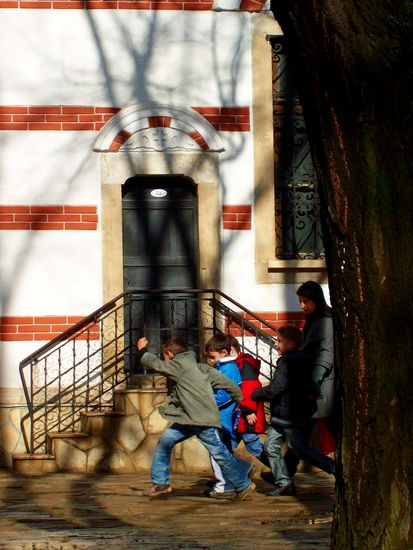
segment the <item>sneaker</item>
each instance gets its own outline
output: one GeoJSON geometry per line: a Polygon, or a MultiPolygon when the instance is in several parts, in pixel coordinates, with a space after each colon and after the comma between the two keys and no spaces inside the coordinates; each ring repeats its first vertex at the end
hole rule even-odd
{"type": "Polygon", "coordinates": [[[286,485],[280,485],[276,486],[273,490],[266,493],[266,496],[292,496],[296,495],[296,489],[294,484],[290,484],[286,485]]]}
{"type": "Polygon", "coordinates": [[[268,483],[272,485],[275,485],[275,482],[274,477],[271,471],[267,472],[268,471],[261,471],[260,474],[261,479],[268,483]]]}
{"type": "Polygon", "coordinates": [[[217,481],[216,479],[211,479],[207,481],[206,484],[207,487],[212,488],[214,487],[217,481]]]}
{"type": "Polygon", "coordinates": [[[165,494],[172,493],[173,489],[171,485],[167,484],[152,484],[152,486],[148,488],[143,491],[143,495],[151,497],[160,495],[165,494]]]}
{"type": "Polygon", "coordinates": [[[236,491],[236,495],[239,501],[240,500],[245,500],[247,496],[251,494],[256,488],[256,486],[254,482],[252,482],[243,489],[239,491],[236,491]]]}
{"type": "Polygon", "coordinates": [[[233,499],[236,497],[236,493],[232,491],[218,492],[212,489],[204,491],[204,495],[210,498],[221,499],[233,499]]]}

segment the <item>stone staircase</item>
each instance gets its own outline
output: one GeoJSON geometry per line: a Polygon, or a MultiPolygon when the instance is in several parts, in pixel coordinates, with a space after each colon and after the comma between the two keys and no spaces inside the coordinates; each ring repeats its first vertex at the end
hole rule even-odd
{"type": "MultiPolygon", "coordinates": [[[[157,407],[163,402],[167,394],[166,383],[162,376],[146,376],[133,377],[131,388],[122,388],[114,391],[113,410],[88,412],[81,413],[80,428],[79,432],[56,432],[48,434],[50,454],[31,455],[23,453],[13,454],[13,468],[15,472],[28,475],[62,472],[85,473],[103,472],[120,473],[149,472],[152,458],[157,441],[167,424],[157,411],[157,407]]],[[[194,437],[174,447],[171,465],[171,470],[178,473],[191,472],[210,472],[210,462],[207,452],[194,437]]]]}

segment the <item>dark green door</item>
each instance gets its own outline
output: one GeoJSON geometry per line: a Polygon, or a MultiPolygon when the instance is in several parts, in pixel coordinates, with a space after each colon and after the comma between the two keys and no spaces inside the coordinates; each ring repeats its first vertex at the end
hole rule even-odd
{"type": "MultiPolygon", "coordinates": [[[[143,333],[148,337],[153,351],[159,351],[159,347],[171,336],[182,336],[191,344],[195,344],[194,339],[197,332],[197,305],[194,295],[184,290],[197,288],[198,263],[197,211],[196,187],[187,179],[182,177],[139,177],[128,180],[124,185],[123,198],[123,247],[124,269],[124,290],[137,289],[142,291],[133,294],[130,305],[126,309],[126,325],[131,331],[131,343],[143,333]],[[162,293],[144,293],[144,290],[161,290],[162,293]],[[182,289],[182,292],[167,292],[172,289],[182,289]]],[[[130,345],[132,363],[135,346],[130,345]]]]}
{"type": "Polygon", "coordinates": [[[123,201],[123,243],[124,265],[124,289],[137,288],[157,289],[178,288],[197,288],[197,218],[196,187],[184,178],[151,178],[142,180],[135,178],[126,183],[123,201]]]}

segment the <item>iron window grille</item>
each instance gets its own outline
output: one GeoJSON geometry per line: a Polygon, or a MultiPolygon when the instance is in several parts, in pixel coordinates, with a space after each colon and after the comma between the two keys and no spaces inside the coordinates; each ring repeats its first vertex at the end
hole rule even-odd
{"type": "Polygon", "coordinates": [[[275,165],[275,197],[276,257],[283,260],[316,259],[325,259],[325,253],[320,221],[320,205],[317,178],[312,158],[301,105],[298,98],[292,70],[288,63],[284,37],[273,37],[270,39],[272,50],[273,91],[273,118],[275,165]]]}

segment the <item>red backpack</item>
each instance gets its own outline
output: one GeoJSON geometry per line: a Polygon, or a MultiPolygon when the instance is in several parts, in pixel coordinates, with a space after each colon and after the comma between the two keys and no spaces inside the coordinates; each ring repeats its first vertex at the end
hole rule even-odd
{"type": "Polygon", "coordinates": [[[265,420],[264,403],[255,401],[251,399],[252,392],[256,389],[262,387],[259,377],[260,371],[260,361],[249,354],[240,353],[235,360],[240,372],[242,381],[241,388],[244,398],[240,403],[240,415],[237,430],[238,433],[265,433],[265,420]],[[255,413],[257,417],[256,423],[252,426],[248,424],[246,417],[250,413],[255,413]]]}

